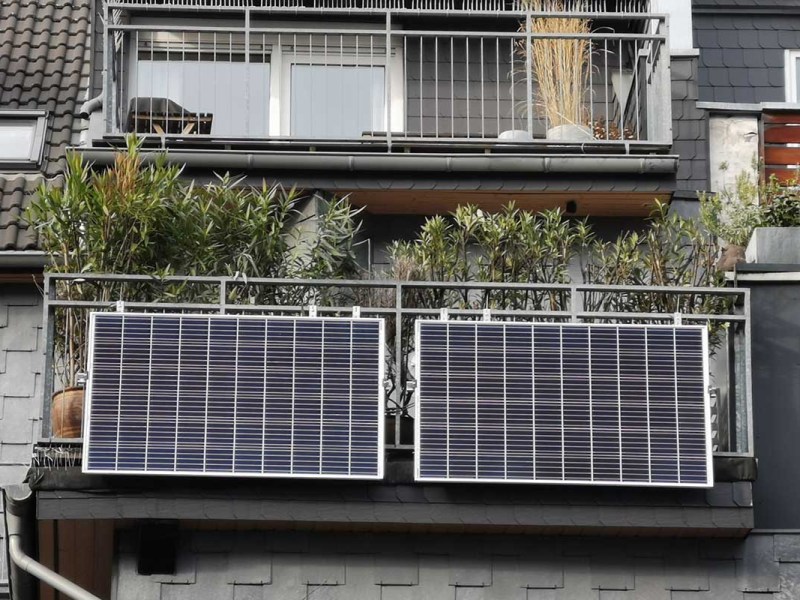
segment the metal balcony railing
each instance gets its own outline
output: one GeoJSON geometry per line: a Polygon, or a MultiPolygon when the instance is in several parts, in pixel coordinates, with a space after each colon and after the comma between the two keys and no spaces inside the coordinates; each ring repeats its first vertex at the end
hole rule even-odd
{"type": "Polygon", "coordinates": [[[479,283],[346,280],[250,279],[223,277],[170,277],[159,280],[145,276],[77,274],[47,274],[44,281],[44,307],[46,342],[45,379],[43,403],[44,439],[49,439],[50,399],[54,390],[62,388],[58,338],[67,319],[84,323],[91,311],[116,310],[122,300],[126,311],[149,312],[293,315],[309,314],[310,305],[323,316],[351,316],[356,305],[361,315],[386,318],[387,446],[397,449],[413,448],[412,426],[414,411],[414,321],[420,318],[437,319],[446,308],[450,319],[483,320],[487,308],[493,320],[602,323],[663,323],[706,324],[710,331],[713,448],[717,455],[753,456],[751,373],[750,296],[747,288],[691,288],[505,283],[479,283]]]}
{"type": "Polygon", "coordinates": [[[420,148],[430,151],[455,147],[523,151],[577,145],[584,149],[616,147],[626,152],[647,151],[671,145],[671,106],[667,25],[664,16],[633,13],[537,13],[497,9],[493,18],[458,19],[448,28],[447,17],[432,11],[434,18],[408,17],[402,10],[385,7],[380,23],[366,17],[357,23],[325,22],[327,9],[317,8],[318,18],[288,21],[264,18],[279,8],[239,8],[205,21],[201,19],[140,18],[109,15],[106,22],[105,85],[111,99],[105,106],[105,134],[137,133],[190,144],[225,142],[230,146],[267,142],[270,148],[320,149],[345,146],[351,151],[387,151],[420,148]],[[546,43],[550,52],[585,52],[587,57],[575,77],[581,78],[579,108],[563,118],[582,129],[574,139],[553,138],[557,117],[542,108],[547,101],[531,53],[546,43]],[[578,18],[588,23],[588,33],[543,32],[534,23],[554,23],[578,18]]]}

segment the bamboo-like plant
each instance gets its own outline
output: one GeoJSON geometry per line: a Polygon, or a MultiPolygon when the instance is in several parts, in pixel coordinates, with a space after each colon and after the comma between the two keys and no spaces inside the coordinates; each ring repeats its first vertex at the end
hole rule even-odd
{"type": "MultiPolygon", "coordinates": [[[[163,283],[165,275],[240,276],[242,284],[230,288],[228,302],[286,303],[302,304],[309,293],[307,289],[262,289],[247,284],[248,278],[295,277],[339,278],[357,274],[355,243],[360,225],[356,219],[358,212],[344,199],[330,199],[324,214],[312,216],[315,235],[303,238],[296,233],[304,218],[297,209],[302,195],[279,185],[245,186],[243,180],[224,176],[203,187],[181,178],[181,168],[169,165],[162,154],[146,162],[137,139],[129,139],[127,151],[118,154],[113,165],[104,171],[95,171],[77,155],[68,156],[64,187],[42,187],[26,218],[38,229],[41,248],[51,257],[49,272],[151,275],[152,282],[138,283],[63,281],[58,284],[57,297],[65,300],[130,301],[217,302],[217,291],[209,286],[163,283]]],[[[79,308],[59,308],[56,313],[55,360],[56,382],[65,388],[78,384],[78,373],[86,369],[87,311],[79,308]]]]}
{"type": "Polygon", "coordinates": [[[556,17],[532,17],[523,24],[523,31],[532,33],[529,45],[527,40],[521,40],[518,49],[530,71],[530,75],[536,82],[535,98],[530,99],[545,119],[550,128],[566,125],[583,125],[586,120],[586,104],[589,85],[589,71],[591,63],[591,42],[588,36],[591,32],[591,22],[587,19],[566,15],[567,10],[583,12],[588,8],[584,2],[568,2],[564,0],[524,0],[525,7],[534,13],[547,12],[566,14],[556,17]],[[574,37],[553,37],[554,34],[574,37]]]}

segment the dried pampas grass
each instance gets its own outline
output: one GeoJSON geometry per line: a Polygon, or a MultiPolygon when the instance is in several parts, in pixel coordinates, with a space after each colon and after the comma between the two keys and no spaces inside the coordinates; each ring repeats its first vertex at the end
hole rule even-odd
{"type": "MultiPolygon", "coordinates": [[[[538,86],[533,101],[550,128],[565,125],[579,125],[585,122],[585,104],[588,87],[591,52],[591,41],[587,38],[567,38],[533,37],[530,44],[530,68],[532,77],[538,86]]],[[[530,22],[530,32],[535,35],[562,34],[585,36],[591,33],[591,24],[587,18],[560,17],[533,17],[530,22]]],[[[535,12],[582,12],[577,0],[525,0],[527,8],[535,12]]],[[[526,41],[521,41],[522,56],[526,54],[526,41]]]]}

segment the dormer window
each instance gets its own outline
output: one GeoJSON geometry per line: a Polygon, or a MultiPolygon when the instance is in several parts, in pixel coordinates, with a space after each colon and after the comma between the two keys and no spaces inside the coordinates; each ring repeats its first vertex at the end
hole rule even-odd
{"type": "Polygon", "coordinates": [[[0,111],[0,165],[7,167],[15,167],[23,169],[38,167],[41,160],[46,128],[46,113],[42,111],[0,111]]]}

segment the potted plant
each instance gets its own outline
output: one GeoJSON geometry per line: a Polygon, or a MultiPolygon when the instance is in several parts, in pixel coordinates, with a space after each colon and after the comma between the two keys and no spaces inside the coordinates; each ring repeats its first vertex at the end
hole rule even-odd
{"type": "Polygon", "coordinates": [[[709,232],[722,240],[724,247],[717,267],[728,271],[741,262],[760,262],[780,264],[800,263],[800,190],[796,180],[782,184],[774,177],[764,180],[760,179],[759,165],[755,160],[751,169],[737,174],[733,187],[727,187],[715,194],[700,193],[700,212],[702,221],[709,232]]]}
{"type": "MultiPolygon", "coordinates": [[[[537,107],[547,124],[546,139],[560,141],[586,141],[594,139],[594,131],[584,125],[586,121],[586,102],[589,91],[589,70],[591,66],[591,42],[588,36],[591,32],[591,24],[588,19],[565,16],[555,17],[530,17],[523,26],[523,31],[534,34],[529,43],[525,40],[521,41],[519,48],[523,58],[531,70],[527,76],[534,79],[536,84],[535,97],[528,101],[537,107]],[[576,36],[569,38],[554,38],[552,34],[566,34],[576,36]]],[[[567,0],[525,0],[526,8],[534,12],[566,13],[568,8],[576,8],[574,1],[568,5],[567,0]]]]}

